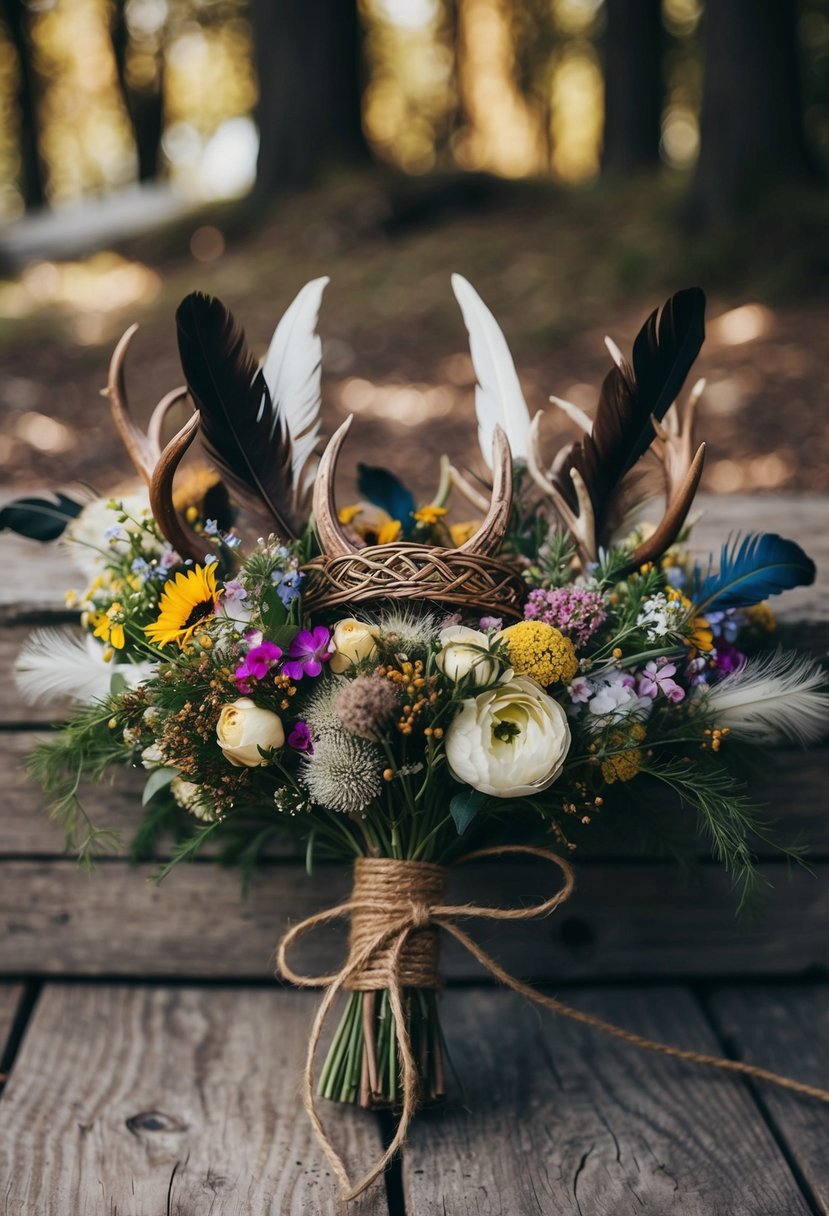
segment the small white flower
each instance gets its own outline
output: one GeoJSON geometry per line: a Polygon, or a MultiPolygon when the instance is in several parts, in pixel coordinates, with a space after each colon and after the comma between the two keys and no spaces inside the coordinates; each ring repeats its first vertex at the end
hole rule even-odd
{"type": "Polygon", "coordinates": [[[637,618],[637,626],[647,629],[647,639],[652,642],[679,632],[687,614],[680,600],[670,600],[663,592],[645,600],[637,618]]]}

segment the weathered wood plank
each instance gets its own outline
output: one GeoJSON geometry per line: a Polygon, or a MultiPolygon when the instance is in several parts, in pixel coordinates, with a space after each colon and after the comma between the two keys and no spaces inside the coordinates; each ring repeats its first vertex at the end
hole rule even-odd
{"type": "MultiPolygon", "coordinates": [[[[265,865],[245,902],[240,899],[238,874],[204,865],[182,865],[159,887],[146,883],[147,867],[132,868],[120,861],[102,863],[91,877],[71,863],[9,860],[0,867],[0,974],[264,977],[270,972],[276,941],[287,925],[342,900],[350,880],[346,867],[321,867],[310,880],[297,862],[265,865]]],[[[788,881],[783,865],[768,870],[776,886],[765,920],[752,928],[736,921],[728,879],[715,865],[701,866],[689,881],[671,864],[631,863],[617,866],[585,863],[577,868],[578,889],[567,906],[543,921],[471,924],[481,943],[515,973],[553,980],[602,977],[669,976],[797,975],[829,966],[829,865],[818,865],[814,876],[799,870],[788,881]]],[[[452,882],[452,899],[520,906],[549,894],[552,879],[542,866],[493,863],[463,867],[452,882]]],[[[299,970],[327,972],[344,958],[342,937],[329,930],[310,936],[296,956],[299,970]]],[[[478,977],[483,973],[472,959],[451,943],[445,953],[445,973],[450,979],[478,977]]]]}
{"type": "MultiPolygon", "coordinates": [[[[4,1060],[9,1039],[24,993],[23,984],[6,984],[0,983],[0,1061],[4,1060]]],[[[0,1072],[0,1087],[3,1083],[3,1076],[0,1072]]]]}
{"type": "MultiPolygon", "coordinates": [[[[116,1213],[120,1216],[155,1216],[167,1210],[180,1216],[239,1216],[243,1213],[320,1214],[342,1211],[328,1166],[314,1140],[297,1093],[313,998],[309,994],[241,990],[50,986],[42,993],[0,1107],[0,1192],[5,1216],[65,1216],[69,1213],[116,1213]]],[[[350,1161],[369,1164],[382,1150],[378,1124],[360,1111],[337,1110],[336,1138],[350,1161]]],[[[388,1211],[382,1183],[348,1211],[373,1216],[388,1211]]]]}
{"type": "MultiPolygon", "coordinates": [[[[408,1210],[423,1216],[613,1216],[631,1212],[660,1216],[793,1216],[810,1211],[781,1153],[743,1085],[727,1077],[638,1050],[538,1010],[507,992],[447,992],[443,1004],[443,1021],[452,1058],[466,1084],[465,1110],[420,1118],[413,1129],[404,1162],[404,1184],[408,1210]]],[[[576,992],[571,1003],[646,1035],[692,1049],[719,1052],[719,1047],[690,995],[685,990],[656,988],[576,992]]]]}
{"type": "MultiPolygon", "coordinates": [[[[782,1073],[809,1084],[829,1089],[829,989],[824,983],[804,986],[728,988],[714,991],[707,1004],[722,1036],[726,1036],[738,1057],[782,1073]]],[[[829,1108],[815,1101],[804,1100],[771,1086],[762,1085],[756,1087],[781,1139],[811,1194],[814,1212],[829,1213],[829,1108]]]]}
{"type": "MultiPolygon", "coordinates": [[[[800,835],[815,855],[829,855],[829,790],[824,777],[829,767],[829,747],[805,752],[795,749],[775,751],[772,769],[756,787],[756,798],[769,807],[770,815],[777,820],[781,839],[790,840],[800,835]]],[[[59,856],[64,848],[61,829],[43,813],[44,795],[25,773],[25,760],[37,740],[47,737],[44,732],[30,731],[0,732],[0,769],[3,775],[3,798],[0,804],[0,855],[59,856]]],[[[127,846],[142,817],[141,795],[146,778],[144,770],[123,770],[115,773],[113,782],[106,781],[84,789],[84,803],[95,825],[118,830],[127,846]]],[[[652,854],[653,847],[613,833],[611,822],[598,820],[592,840],[589,834],[582,841],[574,860],[652,854]]],[[[691,855],[707,856],[709,852],[697,832],[693,816],[678,810],[686,825],[685,842],[691,855]]],[[[282,842],[268,851],[282,856],[291,852],[291,846],[282,842]]],[[[760,843],[759,856],[776,856],[769,847],[760,843]]]]}

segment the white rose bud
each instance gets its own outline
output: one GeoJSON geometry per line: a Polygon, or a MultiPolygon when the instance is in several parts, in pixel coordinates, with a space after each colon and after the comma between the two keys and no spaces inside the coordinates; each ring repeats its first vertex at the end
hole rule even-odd
{"type": "Polygon", "coordinates": [[[482,632],[462,626],[449,626],[441,631],[438,639],[442,647],[436,658],[436,663],[441,672],[455,684],[470,676],[473,684],[482,686],[490,684],[497,678],[500,668],[498,660],[490,655],[490,644],[487,635],[482,632]]]}
{"type": "Polygon", "coordinates": [[[329,664],[330,670],[336,674],[341,674],[361,661],[374,658],[377,653],[376,639],[379,634],[379,627],[350,618],[338,621],[334,626],[332,636],[333,651],[329,664]]]}
{"type": "Polygon", "coordinates": [[[445,749],[450,770],[456,779],[483,793],[502,798],[531,795],[549,787],[560,774],[570,746],[571,737],[565,710],[529,677],[517,676],[504,684],[462,702],[461,708],[446,732],[445,749]]]}
{"type": "Polygon", "coordinates": [[[216,728],[217,740],[226,758],[237,767],[254,767],[267,764],[267,759],[261,755],[260,748],[266,751],[282,747],[286,738],[280,717],[271,711],[257,707],[249,697],[242,697],[222,708],[216,728]]]}

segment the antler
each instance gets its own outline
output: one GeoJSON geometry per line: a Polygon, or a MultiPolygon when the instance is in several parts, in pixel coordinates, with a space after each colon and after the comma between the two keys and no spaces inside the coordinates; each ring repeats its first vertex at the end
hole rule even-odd
{"type": "Polygon", "coordinates": [[[198,430],[200,417],[196,412],[165,448],[161,448],[161,435],[164,422],[170,409],[187,395],[186,387],[179,387],[166,394],[155,407],[146,434],[135,424],[129,408],[125,380],[125,363],[127,352],[139,325],[133,324],[124,333],[116,346],[110,362],[107,387],[102,393],[110,402],[113,420],[135,468],[149,488],[153,513],[164,536],[182,557],[200,561],[204,551],[203,540],[179,518],[172,501],[172,484],[175,471],[198,430]]]}
{"type": "Polygon", "coordinates": [[[660,557],[678,537],[684,524],[696,493],[702,475],[705,453],[705,443],[700,444],[693,456],[693,425],[697,406],[705,387],[705,380],[701,379],[692,387],[683,415],[675,401],[662,424],[653,417],[652,421],[657,437],[651,448],[662,464],[665,483],[667,507],[662,520],[654,532],[637,547],[626,566],[620,572],[620,577],[660,557]]]}
{"type": "Polygon", "coordinates": [[[543,471],[540,447],[540,427],[543,411],[539,411],[534,417],[531,425],[527,467],[532,478],[539,487],[552,501],[555,508],[577,545],[580,558],[584,566],[597,560],[597,545],[594,510],[589,493],[582,477],[577,468],[571,468],[570,473],[577,499],[578,511],[574,512],[567,500],[547,474],[543,471]]]}
{"type": "MultiPolygon", "coordinates": [[[[313,504],[316,529],[322,550],[328,557],[340,557],[358,552],[357,548],[338,519],[334,498],[334,479],[340,451],[353,419],[351,414],[329,440],[320,460],[314,490],[313,504]]],[[[493,487],[486,517],[477,532],[456,551],[468,555],[495,555],[499,550],[508,526],[512,505],[512,461],[509,444],[502,428],[496,426],[493,441],[493,487]]]]}

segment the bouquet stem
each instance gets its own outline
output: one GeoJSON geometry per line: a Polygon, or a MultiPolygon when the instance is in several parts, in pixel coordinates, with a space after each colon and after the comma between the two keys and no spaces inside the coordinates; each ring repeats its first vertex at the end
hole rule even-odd
{"type": "MultiPolygon", "coordinates": [[[[400,1105],[402,1085],[396,1030],[388,990],[349,992],[343,1012],[327,1053],[318,1084],[318,1095],[335,1101],[355,1104],[367,1109],[389,1109],[400,1105]]],[[[421,1106],[443,1099],[445,1091],[444,1059],[436,989],[405,988],[403,992],[404,1013],[417,1067],[421,1106]]]]}

